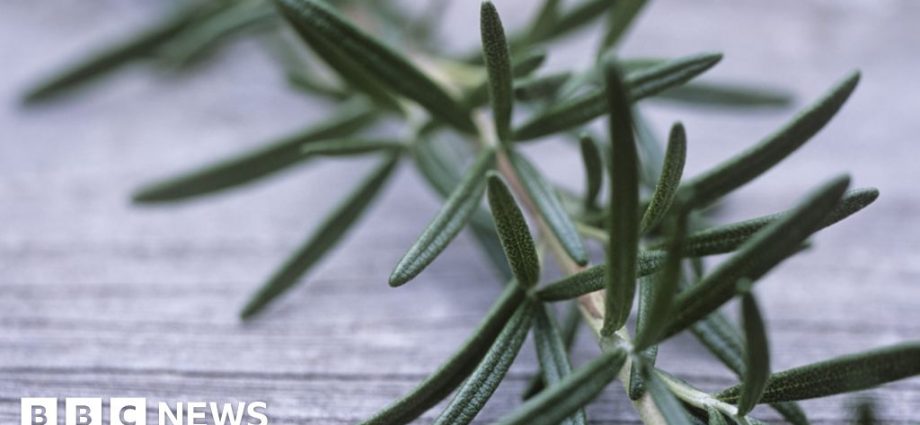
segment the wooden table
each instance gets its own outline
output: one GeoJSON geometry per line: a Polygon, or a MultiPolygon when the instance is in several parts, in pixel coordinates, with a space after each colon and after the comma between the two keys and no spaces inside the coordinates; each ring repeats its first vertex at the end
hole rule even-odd
{"type": "MultiPolygon", "coordinates": [[[[0,424],[17,423],[20,396],[137,396],[156,401],[265,400],[273,423],[320,424],[355,423],[414,386],[458,346],[497,294],[499,286],[469,235],[464,235],[417,280],[397,291],[386,286],[386,275],[439,205],[433,195],[409,168],[401,169],[370,214],[306,281],[252,323],[240,324],[236,312],[254,289],[304,236],[343,191],[371,165],[368,161],[330,161],[299,168],[247,188],[184,204],[142,209],[129,205],[129,193],[140,184],[248,148],[324,117],[328,108],[287,91],[279,74],[252,40],[240,43],[197,74],[174,76],[134,66],[93,91],[47,107],[25,110],[14,104],[20,89],[40,73],[87,48],[134,28],[156,13],[152,5],[137,1],[6,2],[0,15],[0,129],[0,424]]],[[[864,69],[863,83],[839,116],[797,155],[732,198],[719,213],[726,221],[787,208],[810,187],[835,174],[850,171],[856,186],[879,186],[882,198],[859,216],[820,234],[812,251],[788,261],[757,287],[768,322],[776,371],[852,351],[920,338],[920,254],[918,142],[920,3],[909,0],[877,2],[685,2],[674,0],[654,4],[625,47],[630,55],[675,55],[714,50],[727,53],[711,80],[757,83],[788,88],[799,95],[799,107],[855,67],[864,69]]],[[[691,175],[753,143],[794,114],[793,110],[725,113],[650,102],[647,107],[661,135],[672,121],[682,119],[689,132],[689,168],[691,175]]],[[[659,364],[705,389],[717,389],[735,382],[690,336],[681,336],[663,346],[659,364]]],[[[920,380],[913,379],[870,392],[884,403],[882,418],[894,424],[920,420],[920,380]]],[[[572,188],[580,188],[577,153],[566,144],[551,140],[528,148],[540,167],[572,188]]],[[[536,365],[529,345],[480,419],[485,424],[513,407],[536,365]]],[[[593,423],[624,423],[636,421],[619,388],[611,387],[589,411],[593,423]]],[[[445,26],[466,42],[475,42],[478,5],[456,3],[445,26]]],[[[846,396],[804,403],[815,423],[845,423],[846,396]]],[[[591,61],[593,43],[580,36],[551,58],[551,66],[591,61]]],[[[579,363],[598,351],[586,333],[574,354],[579,363]]],[[[778,420],[773,411],[763,410],[763,419],[778,420]]]]}

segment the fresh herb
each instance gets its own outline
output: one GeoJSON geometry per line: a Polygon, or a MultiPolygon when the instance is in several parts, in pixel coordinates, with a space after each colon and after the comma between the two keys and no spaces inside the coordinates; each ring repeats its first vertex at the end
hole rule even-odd
{"type": "MultiPolygon", "coordinates": [[[[544,0],[525,29],[505,29],[498,4],[481,3],[481,42],[474,55],[450,56],[433,37],[435,23],[408,19],[401,3],[305,0],[201,0],[119,42],[99,50],[26,92],[26,103],[48,100],[131,62],[157,57],[178,72],[242,34],[273,32],[271,51],[280,58],[281,71],[298,91],[341,105],[319,124],[219,162],[142,188],[133,197],[138,204],[184,201],[272,176],[305,162],[359,155],[379,157],[381,161],[251,299],[241,314],[248,320],[290,289],[341,240],[370,207],[400,162],[412,164],[445,202],[397,264],[388,282],[397,287],[414,279],[468,226],[499,274],[510,281],[477,328],[455,354],[414,389],[362,423],[377,425],[408,424],[454,393],[435,423],[466,424],[473,420],[503,380],[532,329],[540,370],[520,407],[501,417],[499,424],[586,424],[586,406],[618,377],[642,420],[648,423],[761,423],[749,415],[756,405],[766,403],[796,425],[809,423],[795,401],[866,389],[920,374],[920,342],[907,342],[770,374],[767,328],[751,287],[808,243],[811,236],[872,204],[879,192],[873,188],[846,191],[851,179],[844,175],[820,184],[791,210],[730,224],[710,225],[706,208],[778,165],[828,124],[855,90],[860,73],[852,72],[776,132],[704,173],[686,179],[687,135],[681,123],[674,124],[664,150],[635,105],[650,96],[710,108],[748,109],[785,107],[791,96],[776,90],[691,80],[714,67],[723,56],[714,52],[673,58],[619,58],[617,51],[647,0],[544,0]],[[685,330],[690,330],[741,382],[713,395],[656,368],[656,355],[669,338],[685,330]],[[582,195],[561,190],[519,151],[521,141],[572,138],[577,133],[586,191],[582,195]],[[540,71],[551,43],[601,20],[605,26],[594,66],[584,70],[540,71]],[[581,318],[596,335],[603,353],[583,366],[573,367],[568,354],[581,318]],[[565,277],[540,285],[543,258],[555,258],[565,277]],[[584,239],[598,240],[606,250],[606,261],[591,267],[584,239]],[[375,34],[378,27],[406,29],[408,43],[398,45],[375,34]],[[723,304],[741,297],[741,329],[719,311],[723,304]],[[403,127],[402,137],[394,138],[371,134],[376,122],[403,127]],[[701,256],[728,254],[711,272],[704,272],[701,256]],[[606,118],[608,134],[593,137],[588,125],[597,118],[606,118]],[[552,302],[571,300],[561,330],[552,302]],[[635,339],[626,322],[639,305],[635,339]],[[367,8],[366,23],[354,24],[350,16],[367,8]],[[441,143],[443,132],[469,143],[441,143]],[[277,37],[282,30],[300,38],[277,37]]],[[[872,403],[857,407],[858,423],[875,423],[872,403]]]]}

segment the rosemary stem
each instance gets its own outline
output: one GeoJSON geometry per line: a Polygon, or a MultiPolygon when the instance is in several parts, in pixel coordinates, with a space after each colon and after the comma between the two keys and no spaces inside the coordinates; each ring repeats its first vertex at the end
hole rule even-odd
{"type": "MultiPolygon", "coordinates": [[[[522,185],[518,176],[511,164],[506,152],[502,149],[498,149],[496,156],[498,170],[507,181],[515,195],[521,202],[536,224],[539,233],[549,247],[556,261],[565,274],[570,275],[584,270],[588,266],[580,266],[570,259],[562,247],[561,243],[550,230],[544,218],[535,207],[534,202],[522,185]]],[[[600,335],[600,331],[603,325],[603,299],[599,291],[579,297],[578,302],[583,317],[598,337],[602,349],[611,344],[605,344],[600,335]]],[[[634,407],[643,423],[647,425],[666,425],[664,418],[660,412],[649,394],[645,393],[641,398],[632,401],[634,407]]],[[[482,115],[477,114],[474,121],[479,128],[480,141],[487,146],[494,146],[497,142],[495,137],[491,136],[495,132],[489,127],[490,120],[482,115]]],[[[619,379],[623,385],[624,391],[628,391],[629,379],[632,361],[628,358],[618,373],[619,379]]],[[[630,338],[628,330],[624,326],[615,333],[622,339],[622,343],[629,344],[630,338]]]]}

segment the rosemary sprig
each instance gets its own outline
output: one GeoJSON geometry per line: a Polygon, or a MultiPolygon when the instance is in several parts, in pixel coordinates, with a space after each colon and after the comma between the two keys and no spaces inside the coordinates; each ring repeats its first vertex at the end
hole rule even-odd
{"type": "MultiPolygon", "coordinates": [[[[433,21],[406,19],[405,6],[386,0],[368,3],[312,0],[202,0],[141,32],[93,54],[28,92],[26,102],[44,101],[127,63],[154,55],[176,66],[193,61],[253,29],[292,30],[315,55],[303,60],[281,36],[274,39],[284,73],[302,93],[341,105],[334,114],[302,131],[228,159],[142,188],[134,197],[138,204],[178,201],[244,185],[310,160],[359,155],[381,155],[383,162],[362,181],[253,297],[241,315],[251,317],[293,286],[345,235],[372,203],[404,156],[443,199],[444,205],[400,260],[389,278],[390,286],[404,285],[438,257],[467,224],[486,257],[508,284],[484,318],[454,355],[414,389],[362,423],[376,425],[407,424],[453,394],[436,423],[469,424],[500,385],[532,328],[540,369],[522,405],[499,420],[499,424],[586,424],[586,405],[617,377],[644,423],[761,424],[750,413],[756,404],[768,403],[794,425],[809,423],[795,401],[864,389],[920,374],[920,347],[915,341],[770,374],[766,325],[750,288],[783,260],[799,252],[812,234],[852,215],[878,198],[875,188],[846,191],[850,178],[841,176],[822,185],[791,210],[729,224],[709,224],[703,209],[768,171],[816,135],[840,109],[858,84],[859,73],[850,74],[789,122],[757,144],[692,179],[683,179],[687,147],[683,125],[674,124],[664,151],[636,104],[650,97],[699,106],[746,110],[787,105],[788,94],[747,85],[691,81],[720,62],[722,54],[709,53],[670,59],[634,57],[615,60],[617,49],[647,2],[643,0],[542,1],[527,27],[507,30],[489,0],[480,5],[480,44],[475,55],[456,57],[440,50],[433,21]],[[666,339],[689,328],[711,352],[740,378],[742,383],[712,396],[654,367],[658,351],[667,349],[666,339]],[[518,150],[517,142],[542,138],[568,138],[577,133],[585,181],[583,197],[560,189],[518,150]],[[606,26],[599,44],[597,67],[538,73],[552,43],[605,17],[606,26]],[[597,335],[603,354],[574,371],[567,356],[581,318],[597,335]],[[540,287],[541,258],[554,257],[566,276],[540,287]],[[741,295],[743,334],[718,308],[741,295]],[[586,126],[601,116],[609,120],[609,142],[596,143],[586,126]],[[605,262],[591,266],[582,235],[606,246],[605,262]],[[374,34],[376,22],[389,31],[405,30],[399,46],[374,34]],[[549,303],[572,299],[561,330],[549,303]],[[402,128],[401,137],[370,133],[372,123],[402,128]],[[626,325],[638,291],[636,338],[631,338],[626,325]],[[701,256],[731,254],[706,274],[701,256]],[[360,25],[350,22],[353,11],[367,11],[360,25]],[[316,71],[316,59],[333,71],[329,77],[316,71]],[[607,196],[600,196],[607,171],[607,196]],[[530,228],[538,230],[540,252],[530,228]],[[521,116],[522,124],[512,126],[512,117],[521,116]],[[485,191],[490,209],[481,207],[485,191]]],[[[873,423],[870,408],[860,408],[859,423],[873,423]]]]}

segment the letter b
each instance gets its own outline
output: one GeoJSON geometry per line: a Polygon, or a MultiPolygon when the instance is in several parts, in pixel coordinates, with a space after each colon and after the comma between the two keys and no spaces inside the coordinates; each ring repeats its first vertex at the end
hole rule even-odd
{"type": "Polygon", "coordinates": [[[21,398],[21,425],[57,425],[57,398],[21,398]]]}
{"type": "Polygon", "coordinates": [[[102,400],[99,398],[67,398],[65,402],[65,425],[102,425],[102,400]]]}

